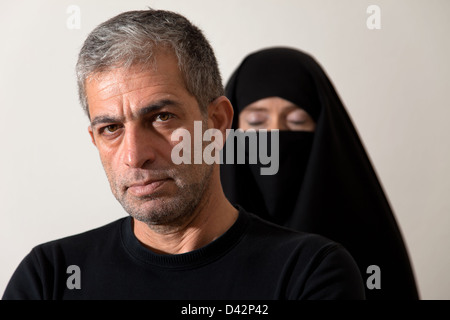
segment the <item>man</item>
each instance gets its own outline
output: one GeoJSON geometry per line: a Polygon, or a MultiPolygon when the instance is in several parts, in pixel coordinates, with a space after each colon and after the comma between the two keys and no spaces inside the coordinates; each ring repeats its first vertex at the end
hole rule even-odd
{"type": "Polygon", "coordinates": [[[231,124],[233,112],[229,100],[223,96],[223,88],[214,53],[201,31],[180,15],[165,11],[147,10],[122,13],[98,26],[87,38],[81,51],[77,65],[78,82],[81,102],[90,119],[89,133],[93,143],[99,150],[100,157],[114,195],[130,215],[97,229],[40,245],[34,248],[18,267],[4,294],[3,299],[363,299],[364,291],[361,276],[353,259],[340,245],[319,236],[294,232],[265,222],[242,208],[231,205],[222,192],[218,164],[174,164],[171,157],[172,150],[179,142],[172,137],[178,130],[186,130],[194,135],[194,122],[201,121],[204,130],[214,128],[225,134],[231,124]]]}

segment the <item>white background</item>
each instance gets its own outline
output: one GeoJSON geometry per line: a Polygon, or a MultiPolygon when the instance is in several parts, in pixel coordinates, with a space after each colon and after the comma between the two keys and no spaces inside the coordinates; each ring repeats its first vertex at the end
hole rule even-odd
{"type": "Polygon", "coordinates": [[[78,103],[74,70],[78,52],[86,36],[96,25],[121,12],[150,7],[175,11],[184,15],[203,30],[215,50],[225,82],[244,56],[250,52],[267,46],[284,45],[296,47],[312,54],[322,65],[335,85],[365,145],[391,203],[409,250],[422,299],[450,299],[450,199],[449,195],[450,185],[450,107],[449,103],[450,87],[450,1],[442,0],[343,0],[228,0],[100,1],[34,0],[22,1],[2,0],[0,7],[0,142],[0,295],[20,260],[37,244],[97,227],[126,215],[111,193],[96,150],[90,141],[87,130],[88,122],[78,103]],[[381,7],[381,30],[369,30],[366,25],[368,6],[373,4],[381,7]],[[66,25],[69,15],[66,10],[73,3],[81,9],[81,28],[70,30],[66,25]]]}

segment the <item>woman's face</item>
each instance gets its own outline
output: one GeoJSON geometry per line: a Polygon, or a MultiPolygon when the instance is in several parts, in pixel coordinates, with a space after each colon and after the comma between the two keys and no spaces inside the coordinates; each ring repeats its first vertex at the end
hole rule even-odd
{"type": "Polygon", "coordinates": [[[306,111],[290,101],[277,97],[271,97],[259,100],[250,104],[243,109],[239,115],[239,128],[244,130],[251,129],[265,129],[269,130],[276,129],[288,131],[315,131],[315,122],[306,111]]]}

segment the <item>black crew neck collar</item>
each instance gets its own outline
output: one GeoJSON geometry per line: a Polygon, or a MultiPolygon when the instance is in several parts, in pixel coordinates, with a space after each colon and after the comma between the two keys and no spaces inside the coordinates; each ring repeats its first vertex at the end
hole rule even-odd
{"type": "Polygon", "coordinates": [[[243,210],[243,208],[236,206],[239,211],[237,220],[224,234],[210,243],[196,250],[180,254],[158,254],[145,247],[135,236],[132,227],[132,217],[127,217],[122,221],[121,232],[121,236],[123,244],[128,253],[143,263],[149,265],[170,269],[177,269],[190,268],[203,265],[218,258],[226,253],[240,241],[248,224],[249,220],[248,213],[243,210]]]}

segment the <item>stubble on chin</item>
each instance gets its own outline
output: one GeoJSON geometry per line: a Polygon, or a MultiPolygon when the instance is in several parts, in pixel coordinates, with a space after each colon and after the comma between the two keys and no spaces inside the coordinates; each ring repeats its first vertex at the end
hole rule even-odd
{"type": "Polygon", "coordinates": [[[135,219],[144,223],[151,229],[159,233],[168,233],[180,228],[189,223],[195,215],[204,204],[208,197],[213,169],[212,165],[204,165],[198,168],[196,172],[188,171],[183,172],[183,168],[168,170],[167,173],[171,178],[168,183],[175,184],[175,191],[169,194],[163,191],[157,191],[151,195],[143,197],[136,197],[131,195],[123,186],[116,183],[108,177],[110,181],[112,191],[114,195],[128,214],[135,219]]]}

